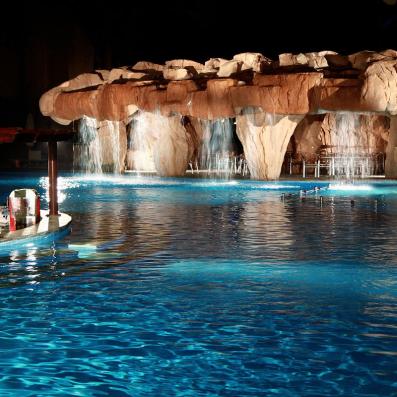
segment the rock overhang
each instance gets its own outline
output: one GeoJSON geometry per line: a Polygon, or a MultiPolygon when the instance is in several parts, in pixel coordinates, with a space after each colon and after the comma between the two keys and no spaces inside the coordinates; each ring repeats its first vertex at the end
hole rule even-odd
{"type": "Polygon", "coordinates": [[[98,120],[126,121],[138,110],[149,112],[159,112],[166,117],[175,114],[210,120],[237,116],[246,108],[257,108],[265,112],[287,115],[300,115],[339,111],[370,112],[391,115],[397,114],[397,52],[392,49],[380,52],[364,51],[346,56],[330,51],[301,54],[281,54],[276,62],[258,53],[236,54],[231,61],[214,57],[203,64],[188,60],[171,60],[162,65],[141,61],[131,67],[123,67],[82,74],[46,92],[40,99],[40,108],[43,114],[62,124],[67,124],[84,116],[92,117],[98,120]]]}

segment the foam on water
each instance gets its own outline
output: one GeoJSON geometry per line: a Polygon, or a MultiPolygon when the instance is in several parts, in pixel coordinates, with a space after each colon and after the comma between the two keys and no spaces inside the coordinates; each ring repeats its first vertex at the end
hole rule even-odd
{"type": "Polygon", "coordinates": [[[358,191],[369,191],[374,189],[374,187],[370,185],[366,184],[359,184],[343,183],[339,183],[335,184],[331,183],[328,188],[328,190],[343,191],[353,191],[351,192],[358,191]]]}
{"type": "Polygon", "coordinates": [[[297,189],[300,187],[296,185],[277,184],[272,184],[268,183],[270,184],[266,184],[254,185],[252,187],[252,189],[274,190],[285,189],[297,189]]]}

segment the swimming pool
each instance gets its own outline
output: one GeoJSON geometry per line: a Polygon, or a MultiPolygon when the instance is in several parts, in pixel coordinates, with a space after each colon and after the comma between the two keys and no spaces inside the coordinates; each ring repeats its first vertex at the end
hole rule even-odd
{"type": "MultiPolygon", "coordinates": [[[[60,179],[61,210],[73,216],[72,232],[54,246],[34,246],[12,251],[0,257],[0,396],[388,396],[397,395],[397,182],[364,182],[359,185],[331,185],[327,182],[263,182],[198,179],[142,178],[132,176],[91,178],[66,175],[60,179]]],[[[0,183],[0,197],[3,201],[10,190],[20,187],[35,187],[44,196],[46,181],[40,174],[3,174],[0,183]]]]}

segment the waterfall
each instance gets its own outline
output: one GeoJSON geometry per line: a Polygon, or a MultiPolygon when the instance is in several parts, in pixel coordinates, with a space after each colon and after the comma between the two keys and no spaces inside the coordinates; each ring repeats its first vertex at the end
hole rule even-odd
{"type": "Polygon", "coordinates": [[[234,148],[233,119],[226,118],[213,121],[204,120],[201,122],[203,131],[202,143],[200,153],[200,168],[206,170],[208,173],[226,176],[236,172],[239,165],[237,157],[234,148]]]}
{"type": "Polygon", "coordinates": [[[109,169],[113,169],[113,173],[118,174],[123,168],[121,162],[121,153],[120,130],[120,122],[105,121],[102,129],[107,133],[109,137],[110,145],[103,145],[102,149],[103,153],[103,157],[108,160],[107,161],[109,169]]]}
{"type": "Polygon", "coordinates": [[[370,153],[368,140],[366,139],[367,135],[363,133],[361,126],[360,115],[353,112],[340,112],[335,115],[335,125],[332,133],[331,140],[334,147],[334,152],[331,161],[331,172],[333,176],[349,179],[353,179],[357,177],[365,178],[373,173],[374,167],[373,159],[370,153]]]}
{"type": "Polygon", "coordinates": [[[126,144],[126,140],[124,124],[117,121],[106,121],[98,122],[96,119],[84,116],[80,121],[77,141],[74,145],[74,168],[87,173],[100,174],[104,172],[112,172],[118,175],[124,168],[124,163],[126,144]]]}
{"type": "Polygon", "coordinates": [[[129,169],[139,172],[155,172],[155,167],[153,155],[153,146],[154,138],[153,133],[152,118],[149,113],[141,112],[133,118],[130,124],[129,133],[128,154],[128,158],[127,160],[129,169]]]}
{"type": "Polygon", "coordinates": [[[74,146],[74,167],[88,173],[102,174],[102,147],[98,132],[98,127],[96,119],[84,116],[80,121],[79,125],[77,142],[74,146]]]}
{"type": "Polygon", "coordinates": [[[128,156],[128,168],[138,172],[151,172],[155,171],[159,176],[180,176],[184,175],[188,167],[189,155],[189,148],[186,130],[183,125],[181,115],[176,115],[167,117],[158,112],[141,112],[134,117],[130,125],[129,145],[128,156]]]}

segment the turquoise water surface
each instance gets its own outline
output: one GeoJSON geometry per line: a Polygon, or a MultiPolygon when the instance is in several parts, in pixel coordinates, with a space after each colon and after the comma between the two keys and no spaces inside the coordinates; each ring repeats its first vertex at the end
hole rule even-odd
{"type": "MultiPolygon", "coordinates": [[[[0,253],[0,396],[334,396],[397,396],[397,183],[384,181],[343,184],[324,182],[267,182],[195,179],[120,177],[90,177],[64,175],[59,181],[61,210],[74,216],[71,233],[54,244],[33,245],[0,253]]],[[[46,179],[40,174],[1,174],[0,197],[3,202],[13,188],[30,187],[38,189],[46,206],[46,179]]]]}

